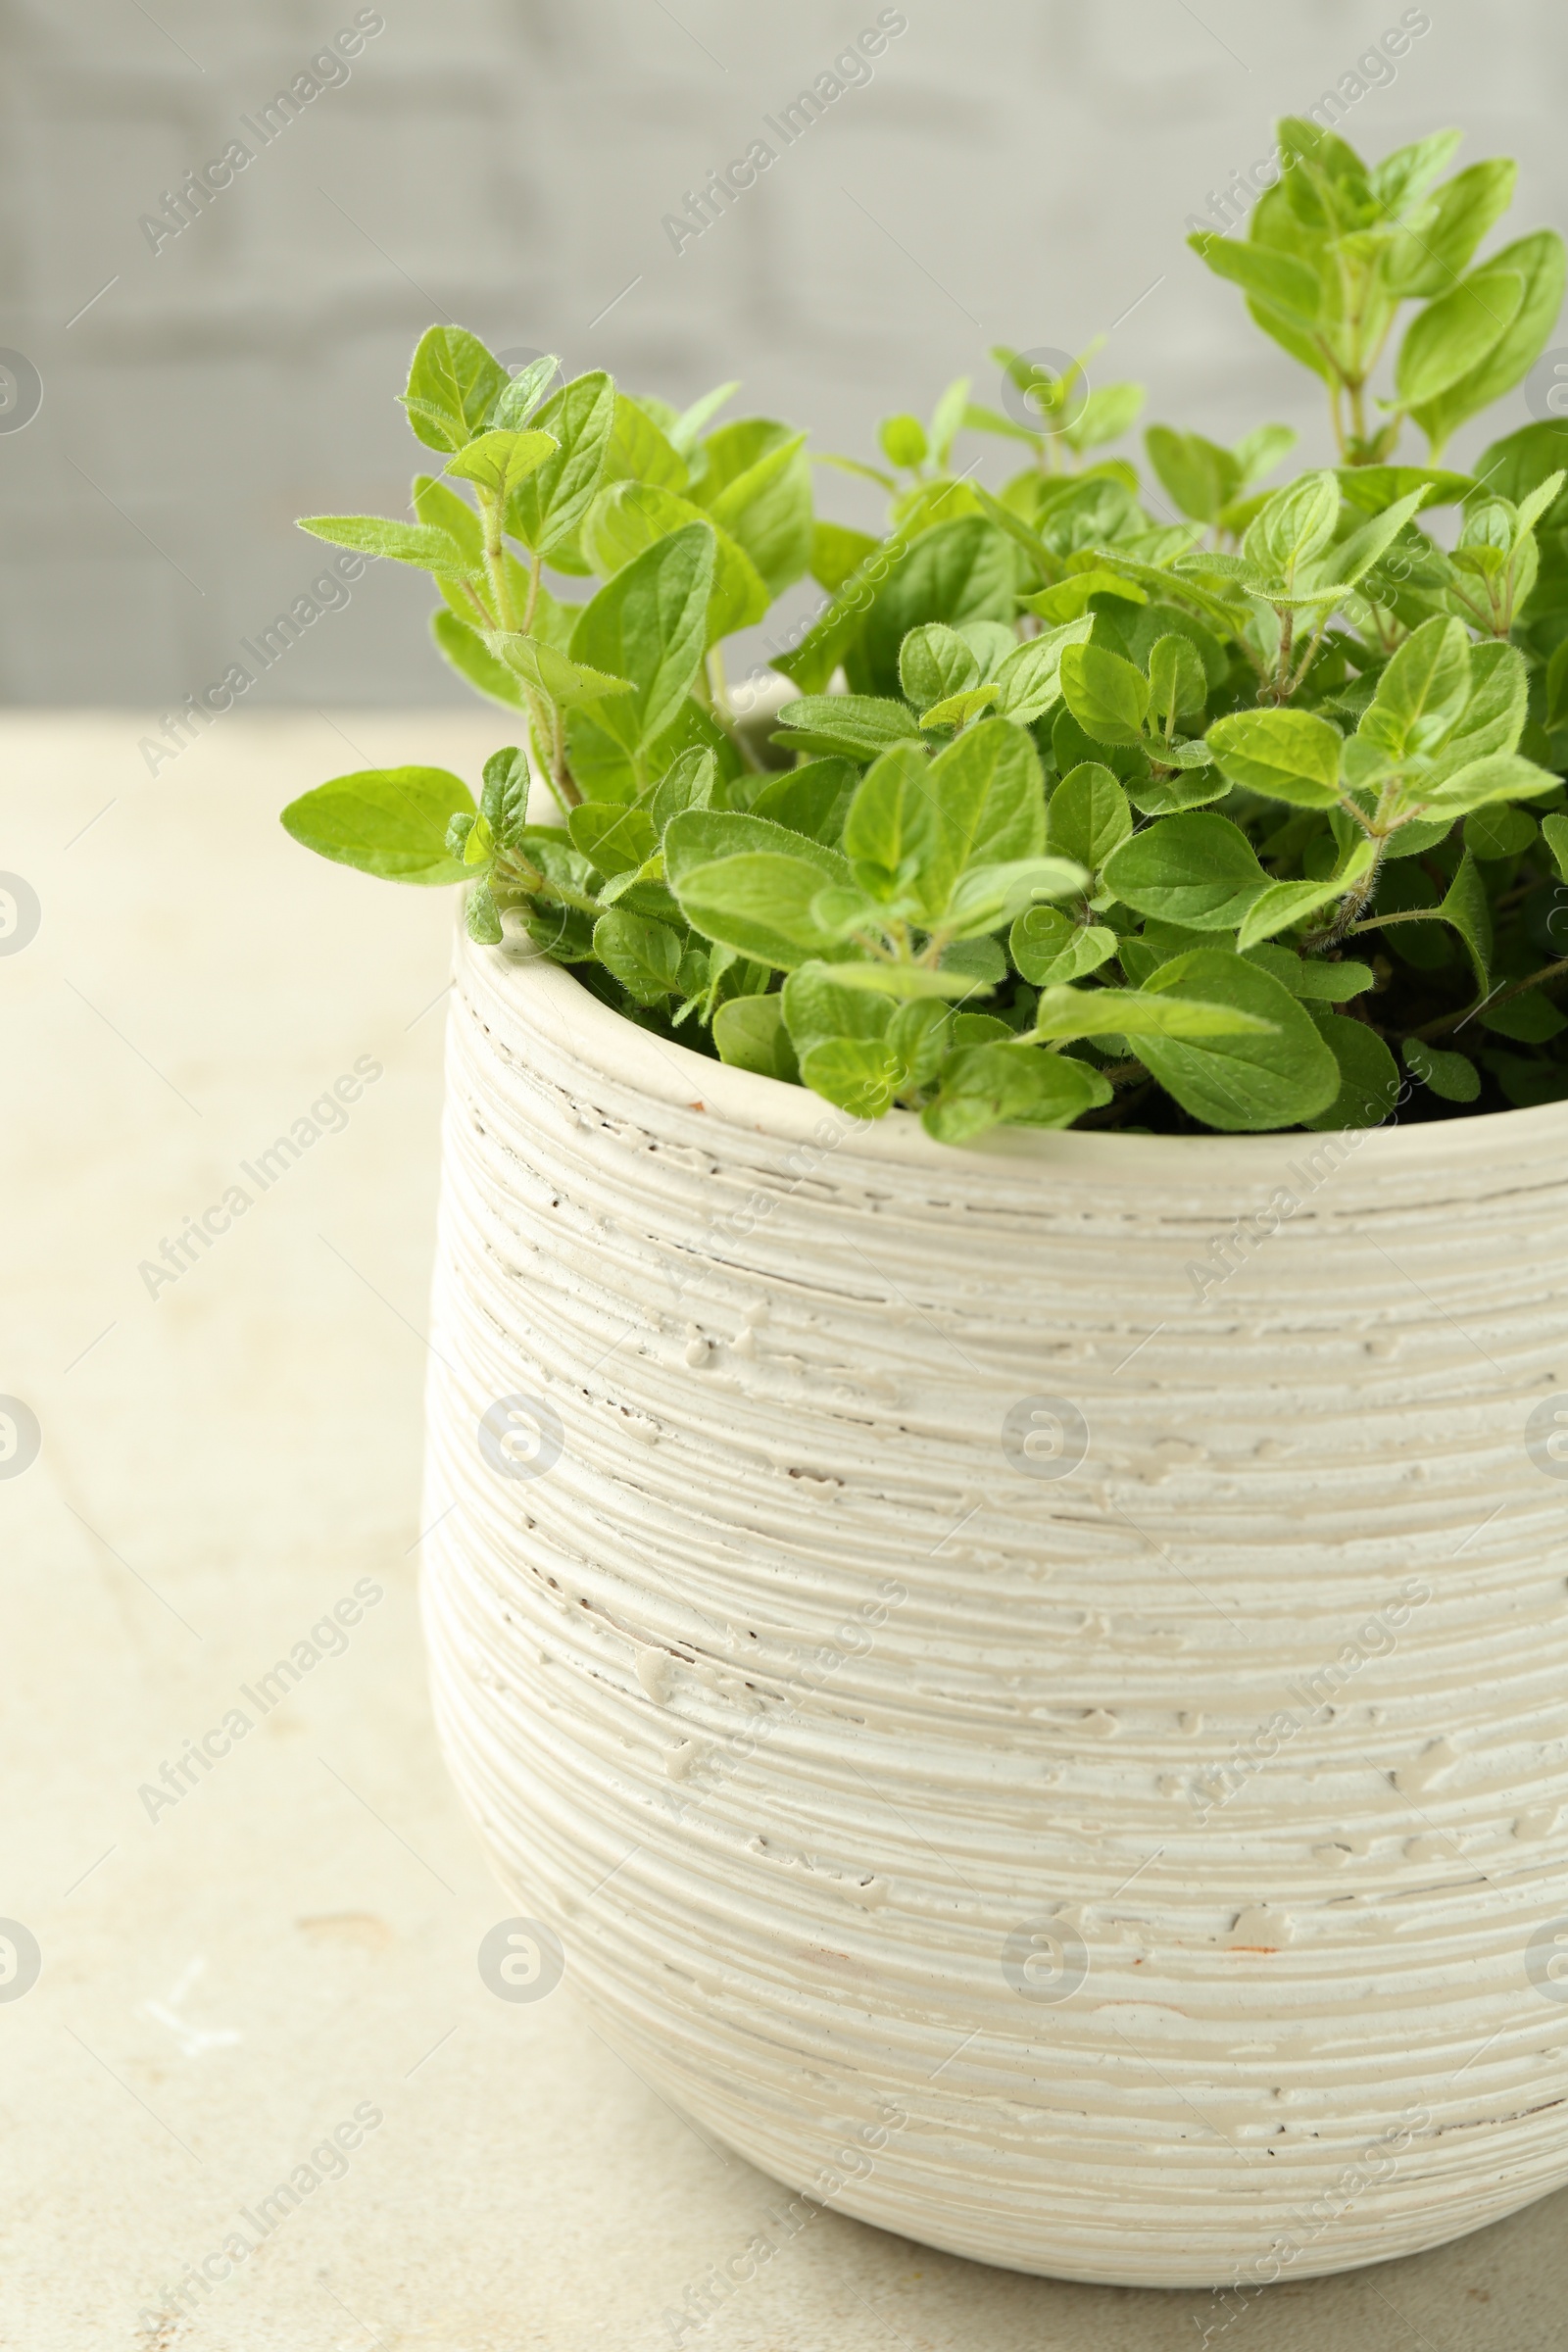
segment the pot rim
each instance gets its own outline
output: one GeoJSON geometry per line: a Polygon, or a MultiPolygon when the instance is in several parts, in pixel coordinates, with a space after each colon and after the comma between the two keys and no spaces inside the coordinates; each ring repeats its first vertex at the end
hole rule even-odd
{"type": "MultiPolygon", "coordinates": [[[[1144,1136],[1086,1130],[1001,1129],[959,1148],[929,1138],[915,1113],[896,1108],[856,1130],[856,1152],[875,1160],[955,1174],[964,1162],[1023,1161],[1069,1175],[1146,1176],[1155,1172],[1223,1177],[1228,1165],[1255,1177],[1269,1153],[1309,1154],[1339,1137],[1352,1138],[1359,1162],[1389,1172],[1469,1164],[1518,1152],[1536,1158],[1555,1146],[1568,1152],[1568,1102],[1402,1127],[1321,1131],[1278,1130],[1242,1135],[1144,1136]]],[[[849,1116],[807,1088],[730,1066],[640,1028],[595,997],[568,970],[511,935],[500,947],[481,947],[468,940],[459,911],[458,957],[481,964],[529,1020],[589,1069],[666,1105],[704,1113],[786,1143],[813,1141],[823,1120],[849,1116]]]]}

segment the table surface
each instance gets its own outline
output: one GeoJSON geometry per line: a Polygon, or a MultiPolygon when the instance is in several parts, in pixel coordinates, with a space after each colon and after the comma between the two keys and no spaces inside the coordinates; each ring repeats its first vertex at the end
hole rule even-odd
{"type": "Polygon", "coordinates": [[[0,2341],[40,2352],[95,2346],[223,2352],[527,2352],[696,2345],[733,2352],[1156,2352],[1225,2339],[1228,2352],[1536,2352],[1561,2338],[1568,2192],[1441,2252],[1330,2280],[1281,2282],[1236,2316],[1206,2295],[1088,2287],[984,2270],[824,2212],[697,2328],[667,2317],[765,2226],[773,2183],[709,2145],[608,2049],[564,1986],[535,2005],[496,2000],[474,1965],[479,1938],[507,1911],[431,1737],[416,1614],[421,1389],[451,905],[446,892],[399,891],[307,857],[277,828],[276,809],[311,783],[362,766],[432,760],[474,780],[504,726],[481,712],[229,715],[150,777],[134,714],[0,718],[0,867],[31,884],[42,913],[36,937],[0,959],[5,1174],[0,1388],[37,1414],[38,1457],[0,1485],[8,1693],[1,1910],[37,1937],[42,1972],[24,1997],[0,2001],[0,2341]],[[236,1185],[250,1200],[172,1281],[142,1270],[236,1185]],[[264,1190],[257,1156],[301,1123],[322,1132],[264,1190]],[[338,1122],[329,1091],[363,1057],[380,1069],[338,1122]],[[381,1595],[339,1640],[330,1611],[367,1578],[381,1595]],[[292,2174],[298,2198],[265,2233],[249,2217],[292,2174]],[[359,2109],[382,2118],[337,2156],[331,2134],[359,2109]],[[256,1685],[283,1658],[299,1678],[274,1704],[256,1685]],[[205,1737],[209,1765],[178,1760],[205,1737]]]}

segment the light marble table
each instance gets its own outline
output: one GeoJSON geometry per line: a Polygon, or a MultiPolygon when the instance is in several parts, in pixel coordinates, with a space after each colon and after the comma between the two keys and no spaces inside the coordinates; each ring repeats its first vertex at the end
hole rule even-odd
{"type": "MultiPolygon", "coordinates": [[[[24,1997],[0,2000],[0,2342],[33,2352],[213,2351],[649,2352],[677,2340],[665,2315],[768,2224],[774,2184],[706,2142],[607,2049],[564,1986],[534,2006],[496,2000],[475,1968],[479,1938],[507,1911],[433,1747],[416,1626],[420,1408],[450,906],[446,894],[394,890],[308,858],[277,829],[276,808],[311,782],[366,764],[435,760],[472,780],[505,729],[482,713],[230,715],[150,778],[132,714],[0,720],[0,866],[37,894],[37,936],[0,959],[5,1174],[0,1388],[37,1415],[38,1457],[0,1483],[5,1675],[3,1913],[36,1936],[43,1968],[24,1997]],[[382,1073],[266,1189],[244,1170],[365,1056],[382,1073]],[[170,1283],[139,1270],[238,1184],[252,1199],[170,1283]],[[337,1640],[330,1616],[363,1579],[381,1593],[337,1640]],[[326,2147],[269,2229],[257,2204],[326,2147]],[[258,1680],[293,1656],[300,1678],[275,1700],[258,1680]]],[[[716,2352],[1160,2352],[1223,2341],[1226,2352],[1542,2352],[1568,2339],[1567,2196],[1441,2252],[1329,2281],[1281,2283],[1230,2324],[1206,2295],[1083,2287],[987,2271],[823,2213],[678,2341],[716,2352]]]]}

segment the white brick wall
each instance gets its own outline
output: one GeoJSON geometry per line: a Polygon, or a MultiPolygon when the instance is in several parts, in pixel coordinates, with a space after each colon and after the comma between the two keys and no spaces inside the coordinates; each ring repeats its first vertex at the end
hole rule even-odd
{"type": "MultiPolygon", "coordinates": [[[[1401,10],[1353,0],[906,0],[908,31],[722,222],[677,257],[659,223],[710,168],[733,156],[877,14],[873,0],[383,0],[386,29],[201,219],[154,257],[136,222],[187,167],[206,160],[356,12],[353,1],[258,0],[231,12],[156,0],[152,18],[123,0],[15,0],[0,93],[0,345],[25,352],[44,377],[44,408],[24,432],[0,434],[0,697],[159,707],[206,681],[319,569],[291,517],[304,511],[400,508],[418,454],[391,399],[416,334],[442,312],[501,344],[548,346],[681,402],[731,373],[746,378],[746,402],[811,426],[819,445],[867,453],[878,414],[929,403],[952,374],[971,369],[989,394],[989,342],[1080,346],[1152,287],[1096,365],[1151,383],[1152,415],[1228,433],[1276,415],[1322,435],[1314,388],[1246,327],[1239,306],[1182,247],[1183,220],[1234,168],[1267,152],[1275,113],[1312,100],[1401,10]]],[[[1502,149],[1523,159],[1519,224],[1568,223],[1568,166],[1559,132],[1568,22],[1557,0],[1431,0],[1432,30],[1347,126],[1373,153],[1448,120],[1466,124],[1469,158],[1502,149]]],[[[421,701],[461,692],[426,650],[423,583],[379,568],[266,678],[257,699],[421,701]]],[[[850,519],[869,516],[853,484],[824,475],[823,504],[850,519]]]]}

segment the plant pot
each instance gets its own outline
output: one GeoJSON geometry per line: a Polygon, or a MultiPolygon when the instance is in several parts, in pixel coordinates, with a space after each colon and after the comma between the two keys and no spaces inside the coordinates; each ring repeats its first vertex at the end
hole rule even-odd
{"type": "Polygon", "coordinates": [[[1557,1824],[1568,1757],[1567,1465],[1554,1435],[1568,1273],[1568,1107],[1342,1136],[1172,1139],[1007,1132],[977,1151],[939,1148],[904,1113],[863,1129],[808,1093],[726,1068],[636,1029],[549,963],[463,944],[453,1006],[430,1418],[426,1606],[438,1718],[452,1768],[520,1913],[552,1930],[596,2025],[662,2097],[785,2184],[902,2234],[992,2263],[1084,2280],[1186,2287],[1330,2272],[1415,2251],[1494,2221],[1568,2180],[1568,1851],[1557,1824]]]}

